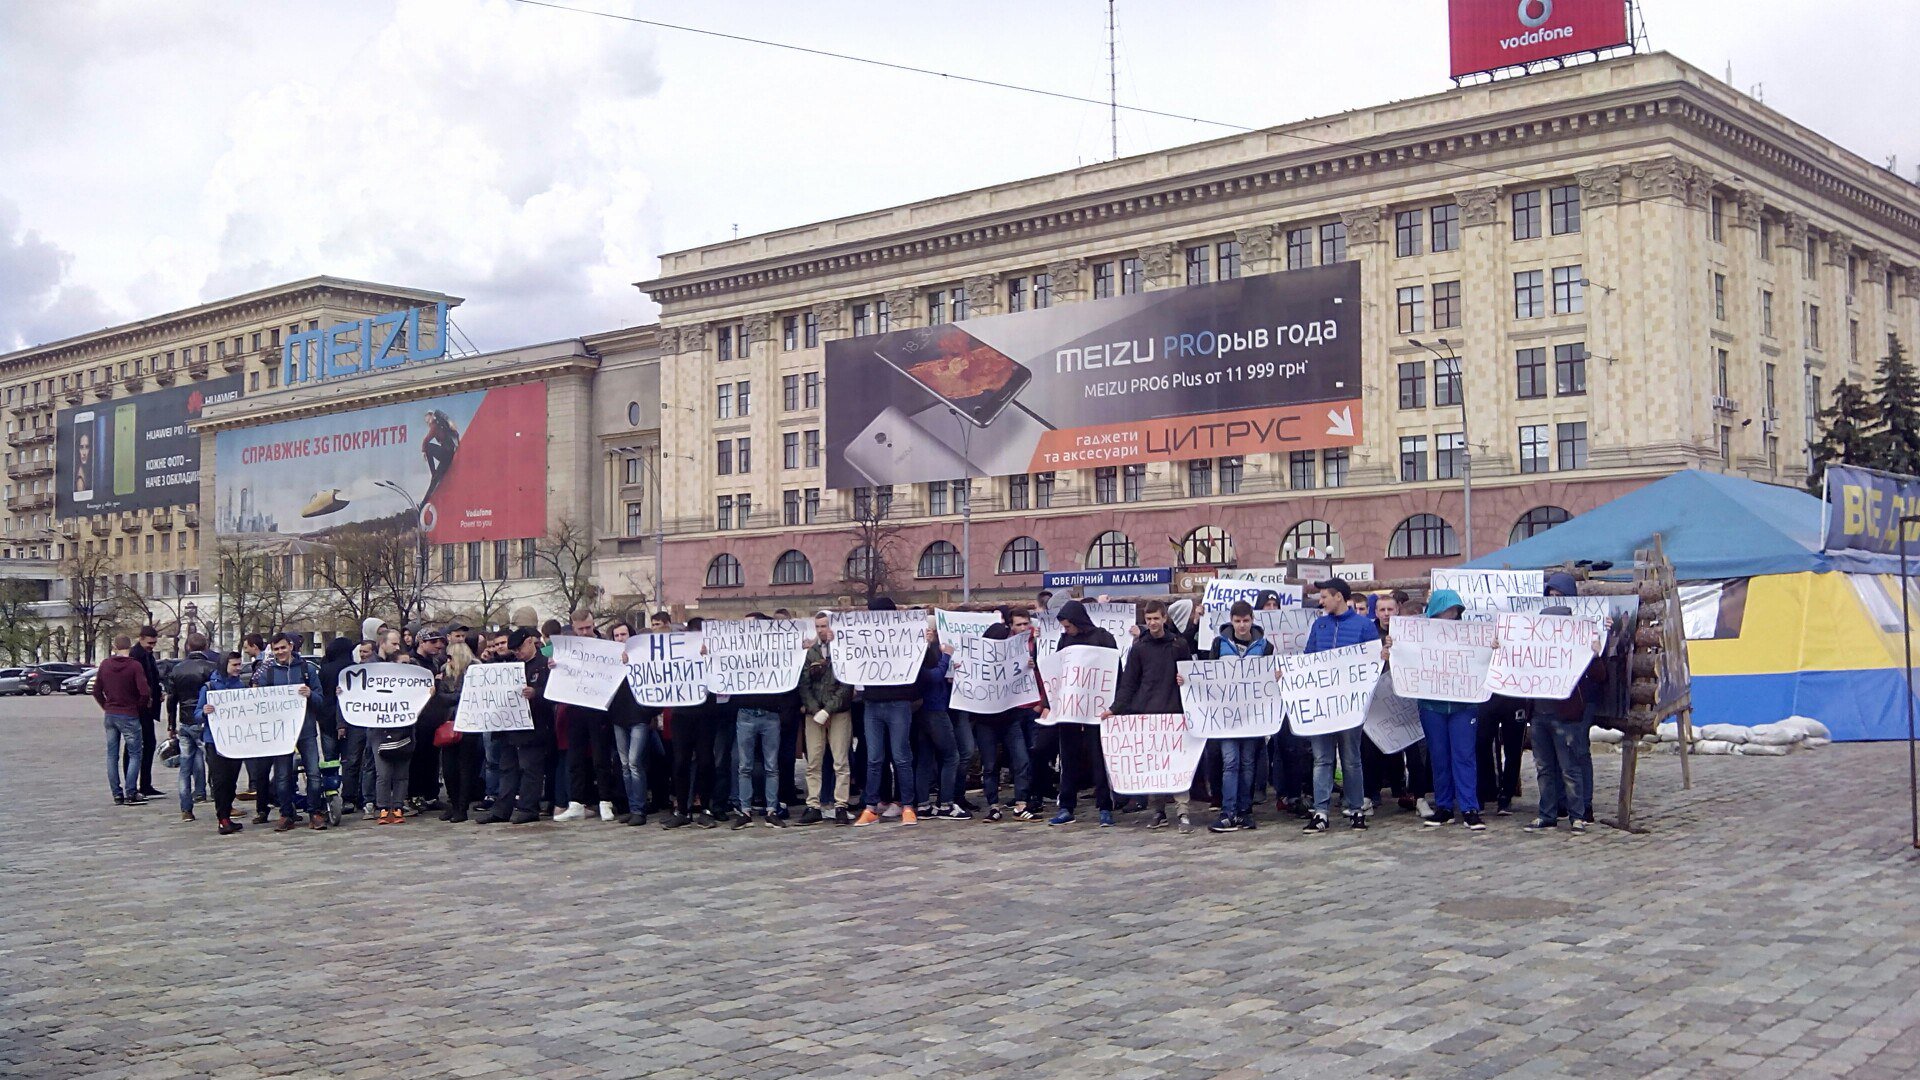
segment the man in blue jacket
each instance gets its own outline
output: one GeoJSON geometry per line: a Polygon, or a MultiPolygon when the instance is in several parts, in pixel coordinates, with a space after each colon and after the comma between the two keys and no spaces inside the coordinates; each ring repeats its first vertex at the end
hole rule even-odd
{"type": "MultiPolygon", "coordinates": [[[[1328,831],[1335,759],[1337,754],[1342,776],[1342,792],[1351,829],[1367,829],[1364,813],[1365,788],[1362,761],[1362,728],[1358,726],[1337,732],[1309,737],[1313,761],[1313,812],[1302,832],[1319,835],[1328,831]]],[[[1343,578],[1335,577],[1314,584],[1322,613],[1310,626],[1303,652],[1311,654],[1379,640],[1378,628],[1372,620],[1351,604],[1352,588],[1343,578]]]]}
{"type": "Polygon", "coordinates": [[[190,722],[204,732],[208,783],[215,806],[218,823],[218,833],[224,836],[242,831],[244,825],[232,819],[233,807],[241,760],[224,756],[219,750],[208,718],[212,711],[208,703],[208,691],[246,688],[248,681],[243,655],[232,651],[223,658],[222,669],[201,685],[190,722]]]}
{"type": "Polygon", "coordinates": [[[320,769],[319,716],[327,701],[315,665],[296,653],[293,636],[281,631],[270,638],[267,662],[256,669],[254,686],[298,686],[302,697],[307,701],[306,714],[295,752],[273,760],[272,768],[277,775],[277,795],[282,818],[274,831],[285,832],[295,828],[298,818],[294,803],[295,786],[294,771],[297,759],[306,772],[306,801],[311,829],[318,831],[328,829],[325,781],[320,769]]]}

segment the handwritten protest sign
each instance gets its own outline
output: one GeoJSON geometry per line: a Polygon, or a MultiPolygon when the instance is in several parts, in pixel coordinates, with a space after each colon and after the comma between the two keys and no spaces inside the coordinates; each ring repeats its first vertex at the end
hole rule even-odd
{"type": "MultiPolygon", "coordinates": [[[[1299,626],[1300,640],[1304,643],[1305,628],[1319,613],[1301,608],[1302,594],[1301,586],[1275,586],[1260,584],[1255,586],[1255,594],[1264,591],[1277,591],[1282,607],[1276,611],[1254,611],[1256,623],[1267,630],[1270,637],[1279,626],[1289,625],[1278,612],[1292,612],[1299,626]]],[[[1212,585],[1222,579],[1214,579],[1202,601],[1202,616],[1198,629],[1198,647],[1204,650],[1211,648],[1221,626],[1228,624],[1232,604],[1241,598],[1253,604],[1253,598],[1236,595],[1233,589],[1223,590],[1223,599],[1214,599],[1212,585]]],[[[1228,586],[1241,586],[1243,582],[1227,581],[1228,586]]]]}
{"type": "Polygon", "coordinates": [[[1136,607],[1129,603],[1095,603],[1085,603],[1089,617],[1096,627],[1107,630],[1114,638],[1123,655],[1131,643],[1132,630],[1138,625],[1136,607]]]}
{"type": "Polygon", "coordinates": [[[1058,617],[1052,613],[1036,611],[1032,617],[1032,631],[1035,636],[1037,659],[1043,659],[1051,655],[1057,650],[1062,631],[1058,617]]]}
{"type": "Polygon", "coordinates": [[[304,722],[307,702],[297,685],[208,690],[208,726],[218,753],[227,758],[276,757],[294,753],[304,722]]]}
{"type": "Polygon", "coordinates": [[[923,609],[910,610],[834,612],[829,619],[835,637],[831,658],[834,676],[842,682],[859,687],[909,685],[917,680],[926,652],[927,612],[923,609]]]}
{"type": "Polygon", "coordinates": [[[552,638],[552,667],[543,692],[546,700],[593,709],[604,709],[627,674],[624,644],[610,640],[570,635],[552,638]]]}
{"type": "Polygon", "coordinates": [[[1297,735],[1310,736],[1334,733],[1361,725],[1382,670],[1380,642],[1374,641],[1313,654],[1281,658],[1281,687],[1291,730],[1297,735]]]}
{"type": "Polygon", "coordinates": [[[524,666],[518,662],[478,663],[468,666],[462,678],[461,694],[455,715],[455,730],[462,732],[494,732],[532,729],[534,725],[529,703],[521,692],[527,687],[524,666]]]}
{"type": "Polygon", "coordinates": [[[1112,792],[1125,795],[1169,794],[1188,791],[1206,740],[1189,730],[1186,717],[1178,713],[1119,715],[1111,717],[1101,724],[1101,744],[1112,792]]]}
{"type": "Polygon", "coordinates": [[[1500,599],[1495,611],[1538,614],[1549,606],[1567,606],[1574,614],[1594,622],[1602,628],[1601,638],[1603,649],[1613,629],[1625,630],[1633,626],[1638,612],[1639,598],[1635,595],[1602,595],[1559,597],[1549,597],[1537,595],[1511,595],[1500,599]]]}
{"type": "Polygon", "coordinates": [[[638,705],[654,708],[687,707],[701,704],[705,699],[709,674],[709,660],[702,652],[702,634],[698,632],[647,633],[625,641],[628,686],[638,705]]]}
{"type": "Polygon", "coordinates": [[[1398,695],[1407,698],[1473,703],[1486,701],[1491,696],[1485,682],[1495,640],[1495,627],[1491,622],[1437,619],[1414,616],[1394,616],[1389,625],[1391,644],[1391,681],[1398,695]]]}
{"type": "Polygon", "coordinates": [[[1599,642],[1599,629],[1590,618],[1571,616],[1501,613],[1496,620],[1498,640],[1487,674],[1487,684],[1491,692],[1513,697],[1563,700],[1569,697],[1596,654],[1599,642]]]}
{"type": "Polygon", "coordinates": [[[1041,661],[1040,669],[1050,707],[1048,715],[1040,719],[1040,723],[1050,725],[1065,723],[1100,724],[1100,714],[1110,708],[1117,684],[1120,654],[1115,650],[1096,646],[1074,645],[1050,654],[1041,661]]]}
{"type": "Polygon", "coordinates": [[[1038,702],[1039,696],[1034,669],[1027,650],[1032,632],[1028,631],[999,640],[972,635],[961,637],[955,645],[951,660],[952,687],[951,708],[975,714],[992,714],[1038,702]]]}
{"type": "Polygon", "coordinates": [[[1491,620],[1500,607],[1503,598],[1510,595],[1539,595],[1544,589],[1544,572],[1537,570],[1442,569],[1432,569],[1430,579],[1433,590],[1451,589],[1459,593],[1465,605],[1464,618],[1491,620]]]}
{"type": "Polygon", "coordinates": [[[348,725],[369,728],[395,728],[412,726],[435,690],[433,673],[417,665],[385,662],[350,666],[341,671],[337,689],[337,699],[341,717],[348,725]]]}
{"type": "Polygon", "coordinates": [[[963,612],[935,608],[937,632],[941,646],[953,646],[963,637],[980,635],[987,629],[1001,621],[996,612],[963,612]]]}
{"type": "Polygon", "coordinates": [[[1397,753],[1418,742],[1424,737],[1416,703],[1399,695],[1394,689],[1389,679],[1379,684],[1369,705],[1363,727],[1365,734],[1383,754],[1397,753]]]}
{"type": "Polygon", "coordinates": [[[710,620],[702,625],[708,670],[708,688],[716,695],[785,693],[796,688],[813,627],[809,620],[710,620]]]}
{"type": "Polygon", "coordinates": [[[1177,665],[1184,682],[1181,688],[1182,706],[1191,720],[1194,732],[1202,738],[1243,738],[1274,735],[1281,730],[1285,717],[1278,678],[1280,658],[1268,656],[1181,662],[1177,665]]]}

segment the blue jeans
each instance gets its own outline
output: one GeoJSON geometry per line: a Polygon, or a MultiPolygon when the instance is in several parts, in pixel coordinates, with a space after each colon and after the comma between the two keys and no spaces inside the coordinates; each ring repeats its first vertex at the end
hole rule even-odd
{"type": "Polygon", "coordinates": [[[484,761],[483,776],[485,799],[494,800],[500,797],[501,756],[505,748],[504,736],[498,733],[489,732],[483,734],[484,761]]]}
{"type": "Polygon", "coordinates": [[[868,807],[879,806],[885,764],[890,759],[893,765],[898,798],[902,805],[915,805],[913,788],[915,777],[911,745],[912,711],[910,701],[867,701],[864,706],[862,738],[866,765],[864,799],[868,807]]]}
{"type": "Polygon", "coordinates": [[[1346,810],[1349,814],[1362,812],[1364,805],[1365,791],[1361,748],[1362,728],[1357,726],[1343,731],[1309,737],[1313,766],[1312,782],[1315,813],[1324,816],[1329,813],[1333,786],[1334,763],[1337,753],[1342,780],[1341,785],[1346,810]]]}
{"type": "Polygon", "coordinates": [[[316,811],[324,813],[326,805],[325,782],[320,766],[321,758],[317,724],[309,717],[304,723],[295,752],[278,760],[278,801],[283,818],[290,816],[295,807],[295,772],[296,764],[306,772],[305,792],[306,808],[309,813],[316,811]]]}
{"type": "Polygon", "coordinates": [[[974,714],[963,712],[949,712],[953,725],[957,752],[958,786],[961,790],[955,792],[956,800],[963,793],[968,772],[978,753],[974,714]]]}
{"type": "Polygon", "coordinates": [[[1591,820],[1592,766],[1587,717],[1576,720],[1555,720],[1536,714],[1531,723],[1531,734],[1539,787],[1539,819],[1554,823],[1561,817],[1591,820]]]}
{"type": "Polygon", "coordinates": [[[106,713],[102,722],[106,733],[106,761],[111,793],[115,799],[138,796],[139,790],[138,780],[143,744],[141,725],[137,715],[106,713]]]}
{"type": "Polygon", "coordinates": [[[1002,713],[998,723],[983,718],[971,724],[976,736],[982,763],[982,786],[986,805],[990,807],[999,804],[999,785],[1000,757],[1003,751],[1012,774],[1013,796],[1016,804],[1030,803],[1032,770],[1024,721],[1017,710],[1011,718],[1002,713]]]}
{"type": "Polygon", "coordinates": [[[917,765],[915,790],[920,800],[930,799],[934,788],[935,772],[938,772],[939,794],[943,803],[953,803],[960,794],[957,778],[959,763],[954,722],[948,712],[936,710],[921,710],[915,729],[914,749],[917,765]]]}
{"type": "Polygon", "coordinates": [[[630,726],[612,725],[612,731],[630,813],[642,813],[646,811],[648,795],[647,760],[650,752],[651,724],[637,723],[630,726]]]}
{"type": "Polygon", "coordinates": [[[340,742],[342,800],[354,809],[373,804],[375,792],[375,775],[372,749],[375,733],[370,729],[349,725],[345,738],[340,742]]]}
{"type": "Polygon", "coordinates": [[[182,813],[191,813],[197,788],[200,795],[204,796],[205,790],[204,768],[205,764],[205,754],[204,727],[197,725],[179,725],[176,730],[179,749],[178,800],[182,813]]]}
{"type": "Polygon", "coordinates": [[[740,813],[748,812],[753,802],[753,777],[756,761],[764,771],[767,811],[772,812],[777,806],[780,729],[780,718],[776,712],[754,708],[743,708],[738,711],[735,729],[735,761],[737,772],[735,808],[740,813]]]}
{"type": "Polygon", "coordinates": [[[1448,714],[1421,704],[1418,710],[1428,749],[1434,798],[1433,805],[1436,810],[1478,813],[1481,807],[1478,789],[1477,747],[1478,735],[1478,710],[1470,706],[1448,714]]]}
{"type": "Polygon", "coordinates": [[[1223,814],[1243,816],[1251,814],[1257,763],[1261,746],[1267,740],[1263,737],[1219,739],[1222,765],[1221,803],[1223,814]]]}

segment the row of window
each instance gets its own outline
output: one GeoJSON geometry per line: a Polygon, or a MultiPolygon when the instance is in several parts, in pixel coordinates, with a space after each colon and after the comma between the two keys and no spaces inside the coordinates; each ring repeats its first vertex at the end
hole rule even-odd
{"type": "MultiPolygon", "coordinates": [[[[1516,350],[1515,356],[1516,394],[1519,400],[1542,399],[1548,397],[1550,385],[1554,396],[1584,396],[1587,391],[1587,355],[1582,342],[1552,346],[1553,377],[1550,383],[1547,371],[1547,348],[1539,347],[1516,350]]],[[[1397,367],[1398,404],[1400,409],[1420,409],[1428,406],[1427,362],[1422,360],[1400,362],[1397,367]]],[[[1432,403],[1436,408],[1462,405],[1461,374],[1456,364],[1436,364],[1432,376],[1432,403]]]]}
{"type": "MultiPolygon", "coordinates": [[[[1429,558],[1460,554],[1452,525],[1434,514],[1411,515],[1396,527],[1389,541],[1388,558],[1429,558]]],[[[1309,519],[1297,523],[1285,535],[1276,554],[1279,562],[1300,558],[1343,558],[1345,551],[1338,531],[1325,520],[1309,519]]],[[[1202,526],[1191,531],[1179,546],[1179,565],[1201,567],[1235,564],[1234,539],[1220,526],[1202,526]]],[[[1089,569],[1125,569],[1139,566],[1138,548],[1124,532],[1109,529],[1096,537],[1086,552],[1085,566],[1089,569]]],[[[1032,536],[1017,536],[1001,548],[995,570],[1002,575],[1045,573],[1049,566],[1045,548],[1032,536]]],[[[915,564],[916,579],[944,579],[962,576],[962,553],[948,540],[935,540],[922,549],[915,564]]],[[[1528,511],[1511,527],[1509,543],[1518,542],[1568,521],[1571,515],[1559,506],[1541,506],[1528,511]]],[[[813,564],[802,551],[789,549],[775,560],[770,581],[772,585],[807,585],[815,583],[813,564]]],[[[708,563],[706,588],[734,588],[745,586],[744,569],[737,556],[721,552],[708,563]]],[[[875,552],[864,544],[851,549],[843,567],[843,581],[862,581],[879,575],[875,552]]]]}
{"type": "MultiPolygon", "coordinates": [[[[1518,429],[1520,473],[1539,473],[1551,471],[1556,456],[1558,470],[1584,469],[1588,463],[1588,424],[1584,421],[1554,424],[1522,424],[1518,429]]],[[[1429,474],[1428,436],[1408,435],[1399,438],[1399,475],[1403,482],[1458,478],[1464,471],[1466,444],[1463,432],[1436,433],[1433,439],[1432,470],[1429,474]]]]}

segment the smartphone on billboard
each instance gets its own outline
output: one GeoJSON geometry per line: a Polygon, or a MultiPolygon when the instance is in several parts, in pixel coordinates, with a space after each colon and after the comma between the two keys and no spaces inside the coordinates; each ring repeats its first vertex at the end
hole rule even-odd
{"type": "Polygon", "coordinates": [[[135,491],[138,453],[136,406],[130,402],[116,406],[114,413],[113,452],[113,491],[116,496],[132,495],[135,491]]]}
{"type": "Polygon", "coordinates": [[[75,414],[73,421],[71,475],[72,499],[76,502],[90,502],[94,496],[95,463],[101,448],[96,413],[91,410],[83,410],[75,414]]]}
{"type": "Polygon", "coordinates": [[[1007,407],[1032,379],[1031,370],[951,323],[936,330],[925,356],[902,362],[877,351],[876,355],[886,364],[910,378],[977,427],[985,427],[1007,407]]]}

